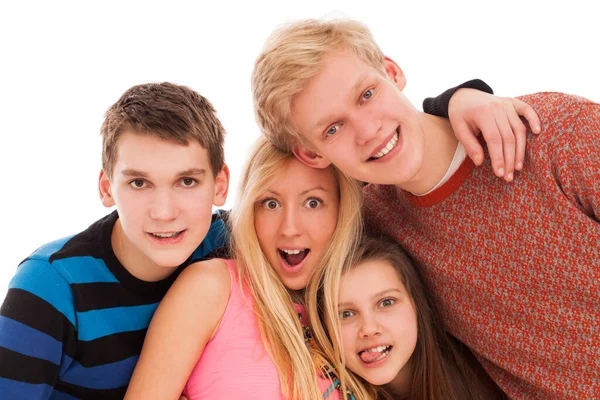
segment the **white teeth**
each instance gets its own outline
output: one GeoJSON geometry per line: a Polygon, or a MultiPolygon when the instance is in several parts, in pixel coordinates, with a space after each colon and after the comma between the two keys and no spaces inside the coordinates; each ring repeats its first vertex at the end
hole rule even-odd
{"type": "Polygon", "coordinates": [[[173,233],[152,233],[152,235],[153,235],[160,238],[171,238],[176,236],[180,234],[180,232],[175,232],[173,233]]]}
{"type": "Polygon", "coordinates": [[[394,148],[398,141],[399,135],[398,131],[396,131],[395,135],[394,135],[384,148],[374,155],[373,158],[378,159],[382,157],[388,153],[394,148]]]}
{"type": "Polygon", "coordinates": [[[284,249],[280,250],[288,254],[298,254],[302,251],[298,250],[282,250],[284,249]]]}
{"type": "Polygon", "coordinates": [[[373,348],[364,350],[364,351],[369,352],[382,352],[388,348],[388,346],[380,346],[373,348]]]}

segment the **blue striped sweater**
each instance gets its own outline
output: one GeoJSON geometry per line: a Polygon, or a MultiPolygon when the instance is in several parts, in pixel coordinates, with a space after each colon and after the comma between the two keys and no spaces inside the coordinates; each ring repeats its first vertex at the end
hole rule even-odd
{"type": "Polygon", "coordinates": [[[167,279],[157,282],[141,281],[129,274],[116,258],[110,243],[112,229],[118,217],[115,211],[77,235],[52,242],[40,248],[21,263],[9,286],[9,290],[0,310],[0,399],[122,399],[141,350],[147,327],[156,308],[175,278],[190,263],[216,255],[222,256],[227,242],[226,212],[215,212],[210,229],[205,239],[190,257],[167,279]]]}

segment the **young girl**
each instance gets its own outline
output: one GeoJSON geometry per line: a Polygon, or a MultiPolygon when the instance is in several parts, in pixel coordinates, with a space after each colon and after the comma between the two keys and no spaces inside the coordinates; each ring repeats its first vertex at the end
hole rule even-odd
{"type": "Polygon", "coordinates": [[[241,183],[240,195],[232,219],[232,249],[237,261],[211,260],[190,265],[177,279],[157,309],[148,331],[142,352],[126,395],[127,399],[177,399],[182,392],[191,399],[315,399],[322,398],[339,399],[339,392],[332,387],[332,379],[318,377],[317,371],[322,364],[306,345],[298,310],[302,312],[303,292],[312,274],[326,266],[341,265],[347,253],[354,247],[361,232],[361,189],[358,183],[341,175],[335,168],[314,169],[301,164],[293,156],[281,153],[265,140],[261,140],[251,159],[241,183]]]}
{"type": "MultiPolygon", "coordinates": [[[[341,370],[341,380],[346,381],[371,384],[380,387],[381,398],[421,400],[456,400],[475,399],[479,400],[506,399],[505,395],[488,376],[467,348],[445,332],[440,318],[417,270],[397,245],[384,239],[365,238],[350,261],[344,268],[338,283],[332,270],[319,279],[323,285],[318,300],[326,304],[323,325],[329,327],[325,332],[315,320],[315,333],[326,354],[337,354],[341,356],[336,363],[341,370]],[[335,301],[338,307],[331,309],[331,300],[327,297],[339,297],[335,301]],[[352,373],[346,374],[343,368],[344,364],[352,373]],[[330,341],[322,342],[329,334],[333,345],[330,341]]],[[[318,281],[310,287],[319,287],[318,281]]]]}

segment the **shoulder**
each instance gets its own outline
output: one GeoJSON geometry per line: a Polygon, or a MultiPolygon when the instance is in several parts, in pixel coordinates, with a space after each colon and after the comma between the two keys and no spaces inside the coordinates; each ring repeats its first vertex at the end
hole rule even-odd
{"type": "Polygon", "coordinates": [[[593,116],[595,115],[597,125],[597,119],[600,114],[600,105],[592,101],[579,96],[556,92],[541,92],[522,96],[519,99],[532,106],[539,116],[543,131],[542,134],[547,133],[555,137],[557,133],[572,130],[574,125],[583,118],[593,122],[593,116]]]}
{"type": "Polygon", "coordinates": [[[229,270],[225,261],[221,259],[212,259],[204,261],[196,262],[189,265],[179,276],[168,293],[175,292],[183,294],[188,293],[201,293],[204,295],[196,297],[203,297],[208,294],[213,296],[217,299],[228,298],[231,288],[231,276],[229,270]]]}

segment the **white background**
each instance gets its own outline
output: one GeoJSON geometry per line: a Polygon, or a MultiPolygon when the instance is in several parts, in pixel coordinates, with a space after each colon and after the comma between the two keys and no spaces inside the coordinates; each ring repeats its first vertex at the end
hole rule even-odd
{"type": "Polygon", "coordinates": [[[453,1],[397,0],[388,2],[368,1],[251,1],[171,2],[98,1],[94,2],[37,1],[1,2],[0,11],[0,210],[2,214],[0,234],[0,300],[5,296],[8,282],[19,262],[43,243],[78,232],[109,211],[101,206],[96,187],[101,151],[99,133],[104,111],[131,85],[147,82],[170,81],[191,86],[213,102],[228,133],[225,158],[232,171],[231,195],[226,207],[231,207],[247,150],[259,133],[253,117],[250,78],[253,63],[268,35],[277,25],[296,18],[346,16],[366,22],[385,53],[397,61],[407,75],[408,83],[405,92],[420,110],[422,99],[476,76],[487,81],[499,95],[514,96],[543,90],[562,91],[600,101],[598,41],[600,32],[595,1],[453,1]]]}

